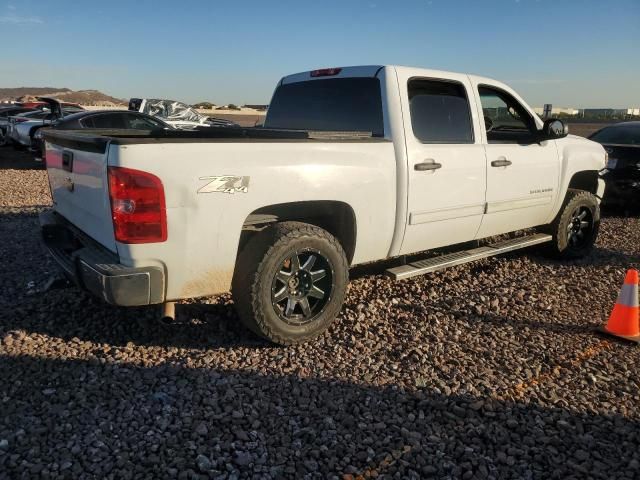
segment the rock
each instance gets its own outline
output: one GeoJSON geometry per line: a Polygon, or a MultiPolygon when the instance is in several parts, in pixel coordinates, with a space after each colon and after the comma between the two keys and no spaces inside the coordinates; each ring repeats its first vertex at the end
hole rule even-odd
{"type": "Polygon", "coordinates": [[[247,466],[253,461],[253,457],[250,453],[242,451],[237,451],[236,454],[234,461],[237,465],[242,467],[247,466]]]}
{"type": "Polygon", "coordinates": [[[203,473],[207,473],[208,471],[212,469],[212,464],[208,457],[204,455],[201,454],[197,456],[196,460],[196,464],[199,471],[203,473]]]}
{"type": "Polygon", "coordinates": [[[580,461],[583,462],[589,459],[590,456],[589,455],[586,451],[579,449],[574,452],[574,457],[580,461]]]}
{"type": "Polygon", "coordinates": [[[196,433],[201,436],[206,436],[208,433],[208,429],[207,425],[203,422],[201,422],[196,426],[195,431],[196,433]]]}

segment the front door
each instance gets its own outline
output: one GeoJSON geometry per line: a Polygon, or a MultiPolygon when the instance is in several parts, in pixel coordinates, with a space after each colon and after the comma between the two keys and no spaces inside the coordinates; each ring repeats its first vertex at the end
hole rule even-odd
{"type": "Polygon", "coordinates": [[[476,109],[470,108],[470,82],[467,76],[452,74],[450,78],[427,78],[406,76],[399,78],[404,116],[409,176],[408,209],[409,213],[401,253],[406,254],[467,241],[474,239],[481,222],[485,207],[486,169],[485,151],[480,138],[480,126],[476,109]]]}
{"type": "Polygon", "coordinates": [[[492,86],[477,85],[484,118],[483,127],[486,138],[487,173],[486,212],[476,237],[481,238],[548,223],[557,194],[559,178],[559,157],[554,140],[538,142],[536,134],[537,127],[533,117],[525,107],[510,93],[492,86]]]}

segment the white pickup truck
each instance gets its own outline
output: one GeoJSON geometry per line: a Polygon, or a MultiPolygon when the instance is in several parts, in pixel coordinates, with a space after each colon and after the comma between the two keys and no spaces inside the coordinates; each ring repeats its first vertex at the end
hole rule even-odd
{"type": "Polygon", "coordinates": [[[168,315],[178,299],[215,295],[231,289],[240,319],[256,333],[282,345],[305,341],[322,333],[341,310],[351,266],[448,246],[451,253],[406,262],[387,271],[392,278],[401,279],[528,246],[544,243],[558,257],[577,257],[589,253],[599,230],[599,202],[605,187],[597,172],[606,166],[603,146],[568,133],[560,120],[542,121],[512,89],[498,81],[467,74],[393,66],[362,66],[318,70],[286,76],[278,83],[262,129],[213,128],[206,131],[94,132],[53,131],[45,133],[47,165],[54,207],[40,216],[44,242],[71,279],[108,302],[119,305],[161,304],[168,315]],[[471,242],[523,230],[496,242],[471,242]]]}

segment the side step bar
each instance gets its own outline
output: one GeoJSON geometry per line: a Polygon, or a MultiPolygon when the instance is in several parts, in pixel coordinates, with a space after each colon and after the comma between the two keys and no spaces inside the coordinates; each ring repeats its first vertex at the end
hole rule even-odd
{"type": "Polygon", "coordinates": [[[548,242],[552,240],[552,235],[539,233],[519,238],[511,239],[485,246],[469,250],[456,252],[423,260],[419,260],[405,265],[391,268],[386,270],[387,275],[396,280],[401,280],[441,270],[450,267],[467,263],[523,248],[548,242]]]}

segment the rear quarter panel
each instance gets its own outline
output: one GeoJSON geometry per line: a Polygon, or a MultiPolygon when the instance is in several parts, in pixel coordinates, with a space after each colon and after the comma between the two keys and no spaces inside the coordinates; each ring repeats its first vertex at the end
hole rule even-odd
{"type": "Polygon", "coordinates": [[[167,300],[211,295],[229,290],[235,263],[242,226],[247,216],[259,208],[282,203],[318,200],[341,201],[351,206],[356,214],[357,240],[353,264],[386,258],[394,230],[396,202],[395,163],[394,147],[392,142],[261,142],[173,143],[110,145],[109,164],[142,170],[155,174],[164,184],[167,210],[168,240],[162,243],[138,245],[116,244],[122,262],[133,266],[161,262],[167,267],[167,300]],[[207,177],[224,175],[249,177],[247,193],[197,193],[211,181],[207,177]]]}

